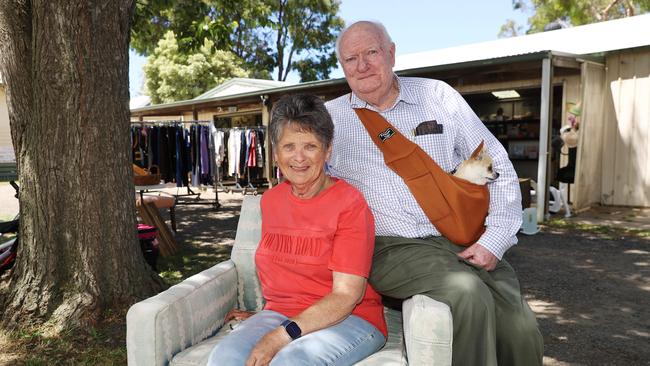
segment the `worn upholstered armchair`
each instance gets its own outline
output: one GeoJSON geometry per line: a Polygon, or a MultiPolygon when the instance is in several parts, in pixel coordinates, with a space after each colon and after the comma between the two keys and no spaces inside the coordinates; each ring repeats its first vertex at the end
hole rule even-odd
{"type": "MultiPolygon", "coordinates": [[[[226,313],[235,307],[248,310],[261,310],[263,302],[254,264],[254,253],[260,238],[261,221],[259,196],[244,196],[235,242],[230,259],[191,277],[161,293],[133,305],[127,313],[127,348],[129,365],[152,365],[201,366],[206,364],[211,350],[231,329],[223,323],[226,313]]],[[[389,339],[381,350],[356,365],[450,365],[453,328],[451,315],[448,306],[420,295],[404,301],[402,312],[386,308],[385,312],[389,330],[389,339]]]]}

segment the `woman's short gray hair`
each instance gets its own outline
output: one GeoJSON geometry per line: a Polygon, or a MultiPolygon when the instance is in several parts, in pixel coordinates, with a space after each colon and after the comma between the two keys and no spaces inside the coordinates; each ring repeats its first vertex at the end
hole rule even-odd
{"type": "Polygon", "coordinates": [[[306,94],[288,94],[281,97],[274,105],[271,112],[271,120],[269,128],[270,137],[273,145],[277,145],[285,128],[290,125],[295,126],[301,131],[313,133],[316,137],[325,147],[329,147],[332,143],[334,132],[334,125],[331,117],[322,100],[317,96],[306,94]]]}

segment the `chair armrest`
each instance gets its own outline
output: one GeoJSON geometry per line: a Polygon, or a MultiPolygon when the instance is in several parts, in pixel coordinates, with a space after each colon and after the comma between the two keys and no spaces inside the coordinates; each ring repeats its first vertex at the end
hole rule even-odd
{"type": "Polygon", "coordinates": [[[432,299],[424,295],[415,295],[403,302],[402,307],[403,325],[406,347],[409,363],[415,365],[451,365],[452,355],[453,327],[453,320],[449,306],[441,302],[432,299]]]}
{"type": "Polygon", "coordinates": [[[237,272],[233,261],[228,260],[203,271],[156,295],[132,305],[127,314],[127,352],[129,365],[167,365],[175,354],[197,343],[214,334],[222,325],[226,313],[237,305],[237,272]]]}

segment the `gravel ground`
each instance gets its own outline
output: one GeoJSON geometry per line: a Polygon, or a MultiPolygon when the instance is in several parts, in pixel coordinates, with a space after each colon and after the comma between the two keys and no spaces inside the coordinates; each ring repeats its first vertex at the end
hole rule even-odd
{"type": "Polygon", "coordinates": [[[642,238],[615,236],[611,234],[596,234],[579,230],[546,228],[537,235],[520,237],[520,243],[509,251],[506,257],[518,273],[523,293],[536,314],[545,342],[544,365],[650,365],[650,241],[642,238]]]}
{"type": "MultiPolygon", "coordinates": [[[[521,284],[522,292],[535,312],[545,341],[544,365],[650,365],[650,240],[638,237],[614,235],[615,231],[597,232],[543,227],[541,233],[531,236],[520,235],[520,243],[506,254],[507,259],[517,271],[521,284]]],[[[177,239],[188,253],[201,263],[196,267],[207,267],[227,258],[235,235],[242,195],[238,193],[219,193],[221,208],[217,210],[208,205],[178,205],[177,210],[178,231],[177,239]]],[[[600,213],[601,218],[627,218],[625,225],[645,229],[642,224],[650,222],[648,212],[640,213],[631,209],[621,209],[614,212],[600,213]],[[630,223],[631,218],[639,222],[630,223]]],[[[0,194],[1,207],[13,203],[9,187],[5,187],[4,197],[0,194]]],[[[214,198],[211,192],[203,192],[201,198],[214,198]]],[[[578,215],[586,219],[590,216],[589,212],[578,215]]],[[[592,225],[604,222],[591,220],[592,225]]],[[[193,273],[183,273],[183,278],[193,273]]],[[[5,211],[5,216],[14,213],[5,211]]]]}
{"type": "MultiPolygon", "coordinates": [[[[650,365],[650,240],[638,237],[614,235],[617,231],[594,232],[571,229],[543,227],[541,232],[531,236],[521,235],[519,244],[506,253],[507,259],[517,271],[524,295],[535,312],[545,341],[544,365],[650,365]]],[[[178,210],[179,238],[184,241],[202,241],[204,246],[214,246],[214,252],[223,252],[223,244],[230,245],[235,233],[241,194],[219,194],[223,208],[215,212],[204,206],[180,206],[178,210]]],[[[642,228],[648,217],[638,213],[631,215],[632,209],[619,209],[615,211],[584,213],[571,220],[575,223],[588,222],[592,224],[609,224],[612,217],[635,217],[639,223],[623,225],[642,228]]]]}

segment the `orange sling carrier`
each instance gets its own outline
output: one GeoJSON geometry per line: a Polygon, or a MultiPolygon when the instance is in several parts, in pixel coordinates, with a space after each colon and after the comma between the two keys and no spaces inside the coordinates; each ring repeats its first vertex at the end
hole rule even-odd
{"type": "MultiPolygon", "coordinates": [[[[484,222],[488,212],[489,200],[489,193],[486,185],[478,185],[448,174],[434,162],[432,158],[417,145],[406,138],[384,118],[379,113],[366,109],[353,109],[364,125],[373,141],[382,152],[387,166],[402,178],[430,221],[440,233],[452,242],[459,245],[468,246],[476,243],[485,230],[484,222]]],[[[481,151],[482,142],[471,156],[474,157],[481,151]]]]}

